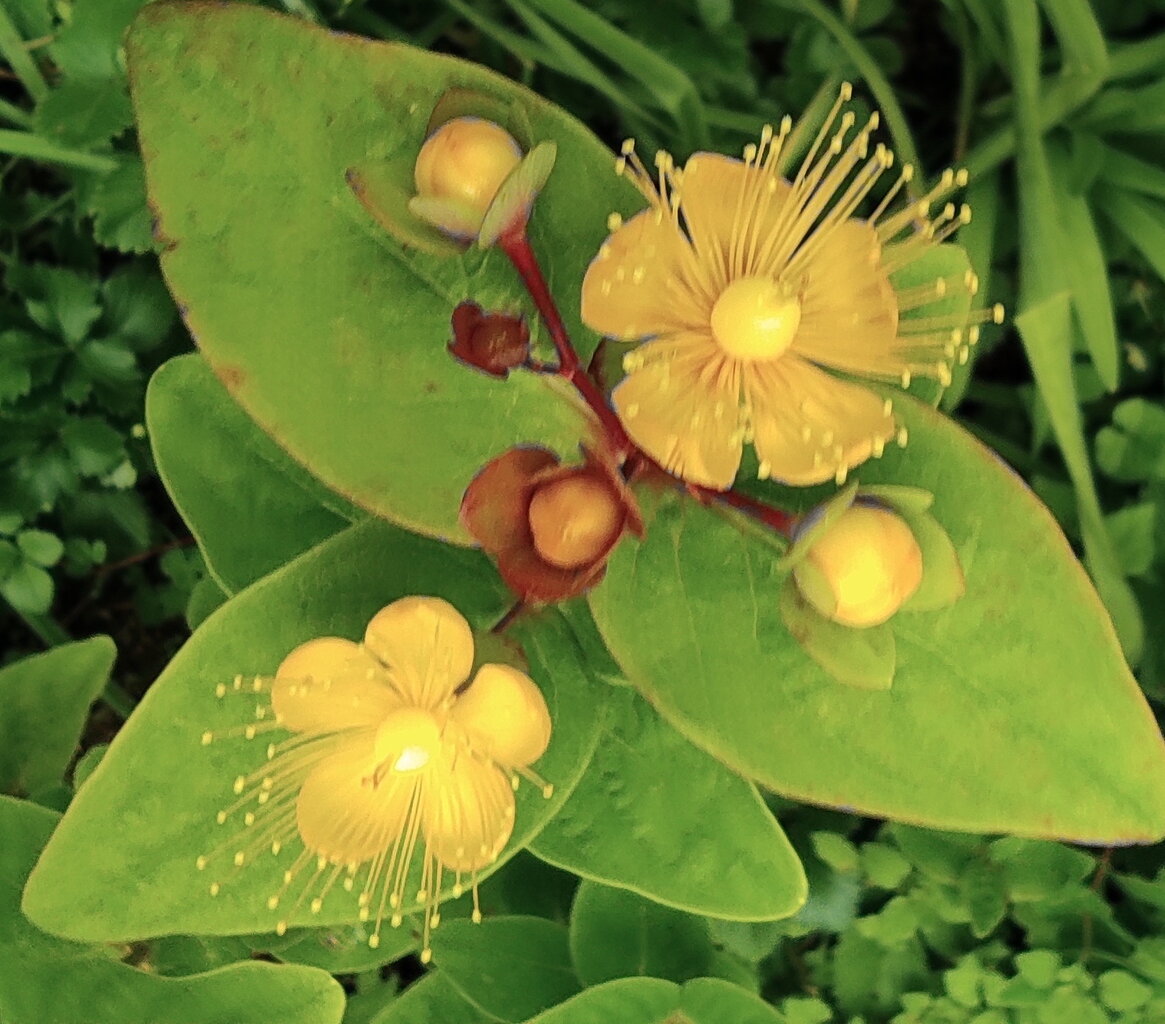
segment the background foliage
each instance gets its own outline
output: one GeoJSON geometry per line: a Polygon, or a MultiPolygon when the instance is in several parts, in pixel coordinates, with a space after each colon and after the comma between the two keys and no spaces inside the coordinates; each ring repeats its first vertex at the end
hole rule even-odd
{"type": "MultiPolygon", "coordinates": [[[[955,161],[970,168],[976,220],[961,235],[989,295],[1017,311],[1013,326],[986,331],[974,373],[959,377],[944,403],[965,426],[1002,453],[1053,511],[1087,563],[1155,709],[1165,697],[1165,345],[1165,117],[1165,5],[1157,2],[952,0],[942,2],[676,0],[650,5],[624,0],[448,0],[438,5],[387,0],[283,0],[265,5],[321,24],[465,56],[518,79],[578,116],[610,144],[635,134],[643,151],[737,150],[764,121],[829,101],[843,76],[880,107],[899,157],[933,170],[955,161]]],[[[229,592],[294,552],[271,551],[238,581],[210,573],[159,485],[146,431],[167,429],[145,416],[144,383],[163,360],[190,347],[157,272],[125,82],[120,37],[142,0],[6,0],[0,7],[0,50],[9,68],[0,84],[0,264],[5,280],[0,319],[0,657],[4,662],[93,633],[111,633],[120,654],[110,682],[105,644],[58,648],[52,672],[40,660],[8,670],[38,679],[38,701],[6,701],[0,744],[36,732],[42,739],[0,776],[2,791],[63,809],[124,717],[193,624],[229,592]],[[92,751],[67,770],[61,745],[92,751]],[[83,727],[84,706],[103,693],[83,727]]],[[[613,1021],[620,1007],[714,1023],[731,998],[705,975],[762,993],[777,1009],[756,1020],[940,1022],[1159,1021],[1165,1014],[1165,849],[1087,850],[1034,841],[955,836],[780,804],[780,816],[810,874],[810,901],[792,921],[751,925],[697,917],[585,883],[522,856],[491,882],[490,903],[504,938],[449,926],[435,952],[437,971],[394,995],[419,969],[407,958],[384,970],[343,929],[301,936],[276,954],[342,976],[351,1021],[568,1019],[550,1007],[586,984],[591,1012],[613,1021]],[[528,1005],[507,1004],[518,984],[524,942],[540,954],[528,1005]],[[488,950],[504,950],[495,974],[478,969],[488,950]]],[[[246,957],[245,941],[172,938],[131,950],[61,943],[41,960],[63,976],[73,962],[125,961],[177,978],[246,957]]],[[[6,879],[23,877],[52,821],[48,811],[2,802],[6,879]]],[[[0,1016],[38,1020],[21,990],[2,990],[0,1016]]],[[[305,979],[321,1006],[339,1007],[332,990],[305,979]]],[[[0,927],[30,941],[12,906],[0,927]]],[[[26,692],[31,684],[5,672],[0,692],[26,692]]],[[[60,981],[52,972],[28,980],[29,991],[60,981]]],[[[353,509],[334,508],[335,529],[353,519],[353,509]]]]}

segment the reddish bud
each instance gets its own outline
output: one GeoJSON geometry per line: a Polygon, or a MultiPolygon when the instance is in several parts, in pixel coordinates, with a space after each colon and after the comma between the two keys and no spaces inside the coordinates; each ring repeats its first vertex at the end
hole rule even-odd
{"type": "Polygon", "coordinates": [[[457,305],[451,318],[453,340],[448,347],[451,354],[460,361],[494,376],[505,378],[510,370],[525,363],[530,354],[529,329],[521,318],[499,313],[485,312],[475,303],[467,301],[457,305]]]}
{"type": "Polygon", "coordinates": [[[541,448],[514,448],[491,461],[471,483],[462,502],[461,518],[468,531],[497,562],[500,575],[523,601],[558,602],[582,593],[602,579],[609,554],[626,530],[641,536],[644,526],[633,498],[616,468],[593,452],[584,448],[584,464],[564,467],[553,453],[541,448]]]}

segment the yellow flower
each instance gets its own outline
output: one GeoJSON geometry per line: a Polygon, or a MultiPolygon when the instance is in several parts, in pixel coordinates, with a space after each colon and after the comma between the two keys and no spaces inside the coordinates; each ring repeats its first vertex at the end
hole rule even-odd
{"type": "MultiPolygon", "coordinates": [[[[907,385],[913,375],[928,375],[949,384],[952,361],[965,358],[979,331],[966,316],[901,316],[958,292],[973,294],[978,283],[970,272],[896,291],[891,275],[915,262],[969,219],[969,208],[938,204],[966,178],[949,170],[925,197],[890,212],[913,170],[907,166],[868,218],[854,215],[894,159],[882,144],[869,148],[877,113],[853,135],[855,116],[842,108],[852,93],[846,86],[791,183],[780,176],[781,158],[793,127],[789,118],[745,149],[743,160],[697,152],[680,171],[665,152],[657,156],[658,177],[649,174],[627,142],[617,166],[644,194],[651,206],[625,223],[612,218],[612,233],[589,268],[582,287],[582,318],[590,327],[614,339],[644,342],[625,357],[626,376],[611,398],[633,441],[675,476],[696,484],[726,490],[738,471],[745,441],[755,445],[762,475],[802,486],[845,477],[849,470],[882,450],[892,437],[904,443],[890,401],[829,371],[907,385]]],[[[1001,318],[996,306],[976,319],[1001,318]]]]}
{"type": "MultiPolygon", "coordinates": [[[[362,644],[330,636],[309,641],[287,655],[274,676],[217,687],[220,699],[232,692],[263,694],[269,699],[256,707],[256,722],[225,734],[203,733],[204,745],[230,734],[250,739],[274,729],[291,732],[290,738],[267,744],[265,764],[233,782],[237,799],[217,815],[220,826],[241,817],[243,828],[214,853],[197,858],[201,870],[226,853],[237,869],[267,854],[290,860],[266,904],[273,912],[289,904],[318,913],[335,887],[358,892],[354,917],[374,923],[368,945],[376,948],[384,919],[395,928],[415,903],[425,910],[422,958],[428,959],[428,934],[439,923],[438,900],[451,874],[455,896],[467,880],[474,892],[474,919],[478,921],[477,872],[495,861],[513,832],[518,774],[534,780],[548,796],[551,789],[528,767],[547,750],[551,720],[540,690],[527,675],[505,664],[482,664],[467,687],[474,659],[474,641],[468,622],[447,602],[433,597],[406,597],[383,608],[369,621],[362,644]],[[413,862],[417,845],[424,847],[419,865],[413,862]]],[[[282,935],[288,923],[281,917],[274,928],[282,935]]],[[[222,883],[214,881],[209,892],[217,896],[222,883]]]]}

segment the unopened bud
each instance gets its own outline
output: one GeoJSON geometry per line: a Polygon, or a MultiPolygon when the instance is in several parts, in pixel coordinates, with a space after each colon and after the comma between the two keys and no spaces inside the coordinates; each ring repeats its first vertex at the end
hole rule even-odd
{"type": "Polygon", "coordinates": [[[461,517],[466,529],[497,562],[500,575],[523,601],[544,603],[565,600],[585,592],[603,577],[608,556],[626,531],[642,538],[643,522],[634,499],[608,452],[584,448],[584,464],[563,466],[555,454],[543,448],[516,447],[491,460],[474,479],[462,500],[461,517]]]}
{"type": "Polygon", "coordinates": [[[529,523],[535,549],[542,558],[558,568],[573,569],[592,562],[606,553],[618,537],[625,519],[625,506],[604,477],[584,469],[573,474],[549,481],[536,489],[530,501],[529,523]]]}
{"type": "Polygon", "coordinates": [[[454,338],[448,349],[457,359],[494,376],[505,377],[509,370],[525,363],[530,353],[529,329],[521,318],[499,313],[485,312],[474,302],[462,302],[455,309],[451,320],[454,338]]]}
{"type": "Polygon", "coordinates": [[[922,554],[918,542],[907,523],[896,513],[880,505],[855,503],[839,515],[818,538],[814,539],[806,555],[793,569],[794,578],[805,600],[824,616],[843,625],[860,628],[880,624],[889,619],[918,588],[923,574],[922,554]]]}
{"type": "Polygon", "coordinates": [[[522,151],[515,139],[504,129],[493,122],[475,117],[456,117],[439,127],[423,144],[416,160],[414,176],[419,204],[414,200],[414,210],[451,235],[462,238],[475,236],[486,212],[503,182],[521,161],[522,151]]]}

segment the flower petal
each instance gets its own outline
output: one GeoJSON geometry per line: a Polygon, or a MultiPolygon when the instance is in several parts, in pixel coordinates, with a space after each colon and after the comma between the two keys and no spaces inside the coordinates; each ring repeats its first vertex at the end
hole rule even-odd
{"type": "Polygon", "coordinates": [[[817,364],[881,379],[898,379],[907,366],[903,353],[897,352],[898,310],[894,289],[881,266],[881,252],[875,231],[867,222],[850,219],[831,229],[808,260],[801,296],[801,321],[791,350],[817,364]]]}
{"type": "Polygon", "coordinates": [[[581,318],[591,328],[610,337],[627,340],[679,330],[707,319],[707,310],[685,282],[683,266],[692,262],[692,254],[687,241],[671,218],[658,209],[651,208],[629,219],[608,238],[588,268],[582,285],[581,318]]]}
{"type": "Polygon", "coordinates": [[[467,690],[458,698],[450,715],[465,731],[475,751],[506,767],[525,767],[540,758],[549,744],[552,725],[545,699],[541,691],[528,675],[508,665],[491,663],[481,666],[467,690]]]}
{"type": "Polygon", "coordinates": [[[294,732],[319,734],[375,725],[400,704],[400,697],[391,689],[384,668],[359,645],[347,639],[325,637],[312,640],[294,649],[279,666],[271,688],[272,707],[281,725],[294,732]]]}
{"type": "Polygon", "coordinates": [[[817,484],[831,478],[844,479],[846,472],[882,450],[884,443],[896,433],[896,424],[885,400],[866,388],[839,380],[788,352],[785,356],[772,362],[751,364],[744,369],[745,390],[751,410],[755,446],[765,475],[795,485],[817,484]]]}
{"type": "Polygon", "coordinates": [[[710,273],[717,295],[731,280],[757,272],[756,257],[781,215],[791,188],[777,174],[720,154],[700,152],[693,155],[684,167],[680,195],[681,212],[701,265],[710,273]]]}
{"type": "Polygon", "coordinates": [[[437,707],[468,677],[473,662],[474,646],[472,631],[463,616],[448,602],[436,597],[411,596],[395,601],[377,613],[369,623],[365,635],[365,647],[386,666],[391,683],[408,703],[427,710],[437,707]]]}
{"type": "Polygon", "coordinates": [[[378,766],[373,732],[366,731],[347,739],[321,761],[305,779],[296,801],[297,826],[304,843],[309,850],[333,863],[350,864],[370,861],[392,848],[397,839],[409,832],[410,807],[419,776],[389,773],[379,785],[373,785],[372,778],[378,766]]]}
{"type": "Polygon", "coordinates": [[[721,355],[711,338],[692,334],[650,343],[634,353],[643,359],[613,391],[612,401],[632,440],[670,473],[686,481],[719,489],[729,488],[737,472],[743,452],[737,364],[721,355]]]}
{"type": "Polygon", "coordinates": [[[506,774],[493,763],[448,745],[443,756],[437,759],[427,774],[422,800],[422,827],[429,854],[437,858],[446,868],[459,872],[475,872],[495,860],[512,833],[515,815],[515,800],[512,786],[506,774]]]}

